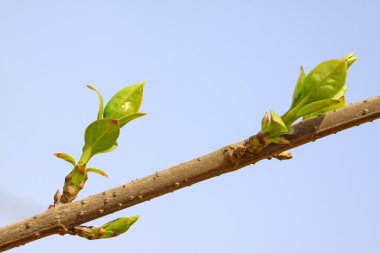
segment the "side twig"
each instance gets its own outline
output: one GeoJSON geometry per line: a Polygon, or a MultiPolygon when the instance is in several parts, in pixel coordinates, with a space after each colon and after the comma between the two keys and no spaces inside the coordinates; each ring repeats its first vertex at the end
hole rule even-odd
{"type": "Polygon", "coordinates": [[[203,156],[123,185],[75,202],[64,204],[58,204],[44,212],[17,223],[0,228],[0,251],[4,251],[53,234],[71,234],[75,227],[95,219],[179,189],[216,176],[233,171],[267,158],[275,157],[282,152],[337,132],[380,118],[380,95],[345,107],[341,109],[304,121],[294,125],[295,133],[286,137],[290,143],[286,145],[272,144],[264,148],[259,154],[244,151],[248,148],[246,140],[229,145],[203,156]]]}

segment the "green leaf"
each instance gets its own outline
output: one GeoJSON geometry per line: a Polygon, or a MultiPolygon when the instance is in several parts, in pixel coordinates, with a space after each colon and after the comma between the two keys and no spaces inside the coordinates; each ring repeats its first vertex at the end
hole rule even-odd
{"type": "Polygon", "coordinates": [[[340,103],[342,101],[338,99],[325,99],[323,100],[317,101],[306,105],[299,110],[296,115],[297,118],[320,111],[329,107],[340,103]]]}
{"type": "Polygon", "coordinates": [[[122,127],[131,121],[138,118],[143,116],[147,114],[143,113],[135,112],[137,113],[133,113],[123,117],[119,119],[120,123],[120,127],[122,127]]]}
{"type": "Polygon", "coordinates": [[[271,118],[269,126],[267,129],[268,129],[268,138],[271,139],[280,136],[280,135],[288,133],[289,130],[279,115],[277,115],[274,111],[270,110],[270,116],[271,118]]]}
{"type": "Polygon", "coordinates": [[[68,162],[75,166],[76,164],[76,162],[74,158],[67,154],[63,153],[54,153],[55,156],[68,162]]]}
{"type": "Polygon", "coordinates": [[[115,145],[114,144],[111,148],[104,151],[98,153],[108,153],[116,149],[118,145],[116,142],[115,145]]]}
{"type": "Polygon", "coordinates": [[[266,111],[265,114],[263,118],[262,117],[261,130],[264,132],[269,132],[270,121],[269,120],[268,114],[266,111]]]}
{"type": "Polygon", "coordinates": [[[339,100],[340,102],[324,108],[318,111],[316,111],[310,114],[303,116],[303,120],[305,120],[309,118],[314,117],[320,114],[326,113],[331,111],[334,110],[341,108],[345,106],[345,98],[343,97],[339,100]]]}
{"type": "Polygon", "coordinates": [[[300,73],[297,81],[296,86],[294,90],[292,102],[291,108],[293,108],[298,102],[301,96],[301,92],[303,87],[303,85],[306,75],[305,77],[305,73],[303,68],[301,65],[300,69],[300,73]]]}
{"type": "MultiPolygon", "coordinates": [[[[298,119],[297,115],[302,115],[298,111],[300,110],[308,104],[322,100],[331,99],[337,99],[337,97],[342,91],[345,81],[347,72],[347,68],[355,62],[357,58],[352,55],[354,54],[350,54],[340,59],[327,61],[325,61],[318,65],[306,76],[300,93],[295,92],[294,98],[298,97],[296,94],[300,94],[299,98],[294,100],[292,107],[281,117],[287,126],[289,126],[298,119]]],[[[295,88],[298,90],[299,86],[295,88]]],[[[338,102],[339,106],[342,104],[338,102]]]]}
{"type": "Polygon", "coordinates": [[[93,172],[105,177],[108,178],[108,175],[103,171],[99,169],[93,168],[87,168],[86,171],[89,172],[93,172]]]}
{"type": "Polygon", "coordinates": [[[101,94],[93,87],[89,85],[87,85],[88,88],[96,92],[98,97],[99,103],[99,107],[98,112],[97,119],[101,119],[103,114],[103,100],[101,94]]]}
{"type": "Polygon", "coordinates": [[[302,94],[304,104],[320,100],[333,98],[337,94],[341,91],[345,82],[347,70],[352,64],[356,61],[357,57],[353,57],[353,53],[352,53],[342,58],[337,60],[332,60],[323,62],[313,69],[306,77],[304,83],[302,94]]]}
{"type": "Polygon", "coordinates": [[[105,107],[103,116],[106,118],[113,118],[120,119],[124,117],[133,113],[138,112],[142,101],[143,91],[144,82],[142,82],[134,85],[128,86],[124,88],[115,94],[110,100],[105,107]]]}
{"type": "Polygon", "coordinates": [[[304,100],[303,103],[306,104],[320,100],[329,99],[333,97],[337,92],[341,90],[345,82],[346,76],[347,65],[347,61],[339,60],[329,60],[331,61],[326,61],[320,64],[315,68],[306,76],[303,87],[302,92],[301,98],[304,100]]]}
{"type": "Polygon", "coordinates": [[[82,156],[79,163],[86,164],[93,155],[107,151],[115,145],[120,131],[120,125],[118,120],[113,118],[108,118],[97,120],[90,124],[87,128],[85,132],[85,144],[83,147],[83,151],[82,156]]]}

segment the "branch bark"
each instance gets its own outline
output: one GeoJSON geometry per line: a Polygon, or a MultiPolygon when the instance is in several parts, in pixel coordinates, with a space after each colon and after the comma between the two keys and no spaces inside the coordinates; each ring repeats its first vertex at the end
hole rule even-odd
{"type": "Polygon", "coordinates": [[[240,157],[228,158],[228,150],[245,149],[246,140],[223,147],[213,152],[192,160],[120,186],[75,202],[57,205],[44,212],[14,224],[0,228],[0,251],[4,251],[53,234],[66,234],[70,229],[87,222],[174,191],[225,173],[231,172],[264,159],[269,158],[285,151],[337,132],[380,118],[380,95],[345,107],[341,109],[300,122],[294,126],[295,133],[286,137],[291,143],[287,145],[269,145],[256,155],[246,152],[240,157]]]}

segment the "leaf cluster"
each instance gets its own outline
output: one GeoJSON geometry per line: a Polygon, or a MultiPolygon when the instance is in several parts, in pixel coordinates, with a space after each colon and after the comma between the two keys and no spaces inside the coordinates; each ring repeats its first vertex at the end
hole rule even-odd
{"type": "Polygon", "coordinates": [[[283,140],[280,135],[290,134],[293,132],[291,125],[299,118],[307,119],[326,112],[345,106],[345,100],[344,96],[346,89],[344,86],[346,80],[347,70],[357,59],[352,53],[342,58],[323,62],[316,66],[311,72],[306,75],[302,66],[301,67],[294,91],[291,105],[287,112],[281,117],[271,110],[269,119],[267,112],[262,120],[261,131],[267,134],[267,144],[272,143],[281,143],[283,140]]]}
{"type": "MultiPolygon", "coordinates": [[[[138,112],[142,102],[144,81],[136,84],[125,87],[113,96],[104,107],[103,103],[103,99],[99,91],[91,86],[86,86],[97,93],[99,104],[98,108],[97,119],[88,125],[85,131],[84,138],[85,143],[82,149],[82,154],[78,162],[70,155],[63,153],[55,153],[56,156],[68,162],[74,166],[71,172],[65,178],[62,197],[57,191],[55,198],[55,204],[72,202],[78,194],[83,188],[88,178],[87,172],[93,172],[108,177],[104,171],[96,168],[86,168],[87,164],[91,158],[95,155],[112,151],[117,147],[117,140],[120,133],[120,129],[133,120],[146,114],[138,112]]],[[[112,237],[120,234],[128,230],[131,225],[137,220],[138,216],[132,217],[123,217],[105,224],[98,228],[81,226],[76,228],[76,234],[89,239],[99,239],[112,237]]]]}

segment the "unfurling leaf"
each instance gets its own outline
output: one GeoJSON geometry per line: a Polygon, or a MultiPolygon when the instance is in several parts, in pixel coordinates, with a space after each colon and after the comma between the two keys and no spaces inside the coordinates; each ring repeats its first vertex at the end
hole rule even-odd
{"type": "Polygon", "coordinates": [[[293,108],[298,102],[301,96],[301,92],[303,87],[303,85],[306,75],[305,77],[305,73],[303,68],[301,65],[300,69],[300,73],[299,76],[297,80],[296,86],[294,90],[292,102],[291,108],[293,108]]]}
{"type": "Polygon", "coordinates": [[[139,217],[140,216],[135,216],[131,217],[122,217],[107,223],[100,227],[99,228],[91,226],[90,227],[86,226],[81,226],[75,227],[74,232],[77,235],[90,240],[101,239],[109,238],[117,236],[127,231],[136,221],[139,217]]]}
{"type": "Polygon", "coordinates": [[[120,119],[133,113],[138,112],[142,101],[143,94],[143,90],[144,82],[143,82],[128,86],[124,88],[115,94],[110,100],[105,107],[103,117],[106,118],[113,118],[120,119]]]}
{"type": "Polygon", "coordinates": [[[147,114],[143,113],[136,112],[138,113],[133,113],[123,117],[119,119],[120,123],[120,127],[122,127],[131,121],[138,118],[143,116],[147,114]]]}
{"type": "Polygon", "coordinates": [[[63,153],[54,153],[55,156],[68,162],[75,166],[76,164],[76,162],[74,158],[67,154],[63,153]]]}
{"type": "Polygon", "coordinates": [[[115,145],[120,131],[120,125],[118,120],[113,118],[107,118],[105,119],[97,120],[90,124],[87,128],[85,132],[85,144],[83,147],[83,151],[82,156],[79,163],[86,164],[93,155],[107,151],[115,145]]]}
{"type": "Polygon", "coordinates": [[[345,100],[344,96],[340,98],[342,99],[336,100],[340,102],[334,104],[330,106],[325,107],[320,110],[314,112],[303,116],[303,120],[305,120],[309,118],[317,116],[317,115],[332,111],[343,107],[345,106],[345,100]]]}
{"type": "Polygon", "coordinates": [[[265,112],[265,114],[263,118],[262,117],[261,130],[264,132],[269,132],[269,128],[270,124],[269,117],[267,112],[265,112]]]}
{"type": "Polygon", "coordinates": [[[306,115],[321,111],[322,110],[326,108],[329,108],[330,106],[339,104],[343,100],[335,99],[325,99],[323,100],[322,100],[310,103],[306,105],[299,110],[296,115],[297,118],[302,117],[306,115]]]}
{"type": "Polygon", "coordinates": [[[99,169],[93,168],[87,168],[86,171],[89,172],[93,172],[105,177],[108,178],[108,175],[103,171],[99,169]]]}
{"type": "Polygon", "coordinates": [[[266,112],[261,123],[261,131],[248,139],[248,150],[252,153],[257,154],[265,147],[271,143],[284,144],[289,144],[289,140],[282,136],[286,134],[292,134],[294,131],[291,125],[300,117],[307,118],[339,108],[345,105],[344,95],[346,88],[343,87],[346,79],[347,69],[356,61],[357,57],[354,57],[352,53],[340,59],[326,61],[319,64],[306,76],[302,65],[300,71],[293,94],[292,102],[288,111],[280,117],[272,111],[270,111],[270,118],[266,112]]]}
{"type": "Polygon", "coordinates": [[[318,65],[302,80],[302,69],[294,92],[292,105],[288,111],[281,117],[287,126],[289,126],[299,118],[303,116],[310,117],[314,115],[344,106],[344,99],[342,98],[345,90],[344,85],[346,79],[347,69],[349,67],[356,61],[357,57],[354,57],[352,53],[338,60],[331,60],[323,62],[318,65]]]}
{"type": "MultiPolygon", "coordinates": [[[[303,117],[303,120],[328,112],[334,110],[341,108],[345,106],[345,100],[344,95],[347,89],[347,87],[343,87],[332,99],[329,99],[331,103],[332,104],[330,105],[326,102],[325,106],[323,106],[319,109],[316,108],[309,113],[308,114],[302,113],[302,114],[299,112],[300,117],[303,117]],[[331,102],[334,101],[336,102],[331,102]]],[[[309,106],[311,109],[311,105],[319,102],[323,103],[322,101],[326,101],[327,100],[323,100],[316,102],[315,102],[305,106],[304,108],[309,106]]]]}
{"type": "MultiPolygon", "coordinates": [[[[289,132],[288,128],[283,121],[280,116],[275,113],[274,111],[270,110],[270,119],[269,123],[262,123],[263,129],[262,127],[262,131],[267,133],[267,137],[270,139],[277,137],[283,134],[285,134],[289,132]]],[[[268,121],[264,119],[263,119],[263,121],[268,121]]]]}
{"type": "MultiPolygon", "coordinates": [[[[112,97],[103,110],[103,100],[101,95],[93,86],[86,86],[97,93],[99,104],[97,119],[86,127],[84,138],[85,142],[82,151],[82,155],[78,163],[69,155],[61,153],[54,154],[60,158],[69,162],[75,166],[72,170],[65,178],[62,197],[57,197],[61,203],[69,203],[73,201],[83,187],[88,177],[87,172],[93,172],[108,177],[104,171],[94,168],[86,168],[88,161],[96,154],[109,152],[113,150],[117,147],[117,141],[120,132],[120,128],[129,122],[146,114],[138,112],[140,106],[142,101],[143,89],[144,83],[140,83],[123,88],[112,97]]],[[[132,224],[137,218],[131,217],[128,221],[132,224]]],[[[85,231],[93,231],[89,228],[81,228],[85,231]]],[[[111,227],[115,224],[120,224],[121,221],[116,221],[111,227]]],[[[102,231],[106,228],[101,227],[102,231]]]]}
{"type": "Polygon", "coordinates": [[[89,85],[87,85],[88,88],[96,92],[98,97],[99,103],[99,107],[98,112],[97,119],[101,119],[103,114],[103,100],[101,95],[100,92],[99,92],[93,87],[89,85]]]}

